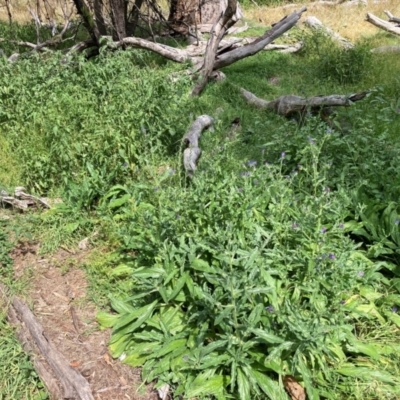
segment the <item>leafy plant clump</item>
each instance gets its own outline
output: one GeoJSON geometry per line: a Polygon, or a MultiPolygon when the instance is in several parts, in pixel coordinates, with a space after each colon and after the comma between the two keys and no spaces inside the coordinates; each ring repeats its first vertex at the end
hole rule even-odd
{"type": "Polygon", "coordinates": [[[400,296],[382,273],[388,265],[371,261],[346,234],[349,198],[344,190],[326,191],[325,170],[318,160],[318,147],[311,144],[304,147],[302,168],[287,176],[282,174],[286,159],[285,152],[274,166],[250,160],[240,171],[225,172],[223,158],[215,159],[212,170],[200,172],[189,187],[134,185],[121,194],[107,200],[114,221],[123,220],[118,230],[122,245],[121,262],[112,272],[112,277],[126,277],[133,280],[128,298],[111,298],[111,304],[117,314],[100,313],[98,319],[102,325],[113,329],[110,347],[112,354],[132,366],[142,366],[143,379],[148,382],[157,379],[157,385],[172,384],[175,397],[191,398],[288,399],[281,380],[289,374],[304,384],[308,398],[349,398],[362,388],[365,398],[391,398],[400,394],[396,367],[395,342],[387,346],[382,341],[365,337],[364,328],[373,324],[400,326],[396,305],[400,303],[400,296]],[[383,368],[382,360],[386,360],[391,367],[383,368]]]}

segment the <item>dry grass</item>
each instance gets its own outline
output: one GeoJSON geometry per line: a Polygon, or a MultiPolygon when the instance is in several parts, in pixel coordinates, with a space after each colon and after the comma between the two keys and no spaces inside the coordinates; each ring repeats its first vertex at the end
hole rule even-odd
{"type": "MultiPolygon", "coordinates": [[[[39,12],[42,20],[46,21],[48,17],[62,23],[64,20],[61,6],[67,4],[70,10],[73,5],[73,0],[46,0],[44,1],[40,1],[40,7],[39,12]]],[[[28,10],[28,6],[37,13],[36,1],[28,0],[11,0],[9,2],[13,21],[21,24],[31,22],[32,18],[28,10]]],[[[0,0],[0,20],[8,21],[8,14],[5,5],[5,0],[0,0]]]]}
{"type": "MultiPolygon", "coordinates": [[[[368,0],[368,6],[348,6],[344,5],[334,6],[330,6],[319,4],[308,5],[307,10],[303,15],[302,21],[308,16],[315,16],[324,24],[353,42],[359,38],[376,34],[380,30],[364,20],[367,12],[372,13],[381,18],[387,21],[387,18],[383,11],[388,9],[394,16],[400,16],[400,0],[382,0],[376,3],[371,0],[368,0]]],[[[267,26],[278,21],[291,12],[296,9],[300,9],[300,7],[278,7],[274,8],[264,7],[259,7],[248,10],[245,14],[248,19],[262,23],[267,26]]]]}

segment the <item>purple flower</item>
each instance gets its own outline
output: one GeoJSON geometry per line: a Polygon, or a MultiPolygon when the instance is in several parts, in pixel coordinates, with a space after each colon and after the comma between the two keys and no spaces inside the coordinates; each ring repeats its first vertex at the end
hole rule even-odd
{"type": "Polygon", "coordinates": [[[293,230],[294,229],[297,229],[298,227],[297,223],[295,221],[292,225],[293,230]]]}
{"type": "Polygon", "coordinates": [[[243,192],[243,188],[239,187],[239,188],[236,189],[241,193],[243,192]]]}
{"type": "Polygon", "coordinates": [[[340,303],[341,304],[343,305],[347,303],[346,302],[345,300],[341,300],[340,303]]]}
{"type": "Polygon", "coordinates": [[[161,189],[159,187],[155,187],[154,190],[155,191],[159,191],[161,189]]]}
{"type": "Polygon", "coordinates": [[[176,219],[180,219],[181,218],[180,214],[177,214],[176,217],[176,219]]]}
{"type": "Polygon", "coordinates": [[[332,190],[328,187],[327,187],[323,190],[326,192],[330,192],[332,190]]]}
{"type": "Polygon", "coordinates": [[[174,169],[170,169],[169,172],[170,177],[171,176],[175,174],[176,170],[174,169]]]}
{"type": "Polygon", "coordinates": [[[123,165],[124,168],[127,168],[128,167],[128,163],[126,162],[124,162],[123,165]]]}
{"type": "Polygon", "coordinates": [[[392,312],[397,313],[398,309],[396,306],[393,306],[391,309],[392,312]]]}
{"type": "Polygon", "coordinates": [[[364,271],[358,271],[357,274],[359,277],[363,277],[365,275],[364,271]]]}
{"type": "Polygon", "coordinates": [[[328,127],[326,131],[328,133],[332,133],[332,129],[328,127]]]}
{"type": "Polygon", "coordinates": [[[340,223],[339,226],[339,228],[343,229],[344,228],[344,224],[342,223],[340,223]]]}
{"type": "Polygon", "coordinates": [[[259,183],[259,182],[256,178],[253,182],[254,185],[258,185],[259,183]]]}
{"type": "Polygon", "coordinates": [[[394,111],[399,114],[400,114],[400,108],[398,108],[394,111]]]}
{"type": "Polygon", "coordinates": [[[326,227],[322,227],[321,229],[321,233],[323,233],[323,234],[327,232],[327,228],[326,227]]]}
{"type": "Polygon", "coordinates": [[[266,310],[270,313],[274,313],[274,307],[271,305],[268,306],[264,309],[266,310]]]}
{"type": "Polygon", "coordinates": [[[399,225],[400,221],[400,219],[396,219],[394,223],[396,224],[394,225],[399,225]]]}
{"type": "Polygon", "coordinates": [[[247,177],[250,176],[250,172],[246,171],[244,173],[243,171],[240,175],[243,177],[247,177]]]}
{"type": "Polygon", "coordinates": [[[332,253],[330,253],[328,257],[331,259],[334,259],[332,260],[336,259],[336,256],[332,253]]]}
{"type": "Polygon", "coordinates": [[[315,145],[315,140],[309,136],[307,138],[309,142],[311,145],[315,145]]]}
{"type": "Polygon", "coordinates": [[[247,166],[251,167],[255,167],[257,165],[257,161],[255,160],[250,160],[247,162],[247,166]]]}
{"type": "Polygon", "coordinates": [[[281,153],[281,158],[284,158],[286,155],[286,153],[284,152],[281,153]]]}

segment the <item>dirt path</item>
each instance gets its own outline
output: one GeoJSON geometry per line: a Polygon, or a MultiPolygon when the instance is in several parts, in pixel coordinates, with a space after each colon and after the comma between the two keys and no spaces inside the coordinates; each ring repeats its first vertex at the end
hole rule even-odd
{"type": "Polygon", "coordinates": [[[158,400],[157,394],[148,387],[141,386],[140,371],[111,358],[106,346],[110,336],[110,330],[100,330],[95,318],[97,309],[87,298],[87,282],[84,271],[75,266],[82,264],[87,254],[83,252],[73,255],[62,249],[52,256],[41,257],[37,254],[38,244],[23,243],[13,250],[12,254],[16,280],[26,274],[31,277],[27,294],[26,301],[45,330],[48,337],[68,360],[71,366],[77,369],[88,381],[96,400],[118,400],[123,399],[146,400],[158,400]]]}

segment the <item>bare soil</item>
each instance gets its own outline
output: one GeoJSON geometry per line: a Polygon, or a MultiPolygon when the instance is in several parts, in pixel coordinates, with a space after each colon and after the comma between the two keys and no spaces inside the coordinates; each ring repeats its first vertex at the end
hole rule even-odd
{"type": "Polygon", "coordinates": [[[87,297],[87,282],[84,271],[79,268],[88,256],[87,252],[83,251],[73,254],[61,249],[57,253],[50,256],[43,257],[38,254],[39,244],[26,242],[18,245],[11,254],[14,261],[15,277],[29,276],[30,278],[25,300],[30,306],[35,315],[44,328],[47,337],[69,361],[71,366],[77,369],[88,381],[96,400],[118,400],[122,399],[145,400],[158,400],[158,394],[148,386],[141,385],[140,370],[132,368],[112,358],[107,349],[107,344],[110,337],[110,330],[100,330],[95,317],[98,310],[95,306],[87,297]]]}

